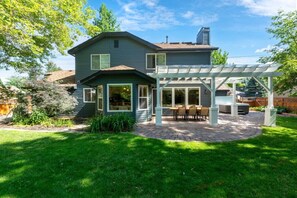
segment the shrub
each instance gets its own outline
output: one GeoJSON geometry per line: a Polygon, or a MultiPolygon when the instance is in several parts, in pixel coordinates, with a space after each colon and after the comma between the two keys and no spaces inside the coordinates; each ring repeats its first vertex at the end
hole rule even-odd
{"type": "Polygon", "coordinates": [[[22,106],[18,106],[14,111],[12,121],[17,124],[26,125],[37,125],[41,124],[49,119],[45,112],[42,110],[36,109],[30,114],[23,110],[22,106]]]}
{"type": "Polygon", "coordinates": [[[99,115],[95,117],[90,120],[90,131],[94,133],[99,132],[124,132],[131,131],[133,128],[135,123],[135,119],[134,119],[130,116],[128,114],[122,113],[117,113],[119,114],[106,115],[108,116],[99,115]]]}
{"type": "Polygon", "coordinates": [[[277,110],[277,114],[288,113],[289,112],[288,108],[281,106],[277,106],[275,107],[277,110]]]}

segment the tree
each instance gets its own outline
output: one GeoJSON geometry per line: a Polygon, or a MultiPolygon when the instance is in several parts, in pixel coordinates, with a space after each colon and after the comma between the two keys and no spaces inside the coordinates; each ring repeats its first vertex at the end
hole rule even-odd
{"type": "Polygon", "coordinates": [[[269,62],[273,62],[281,64],[281,66],[278,71],[282,72],[283,75],[275,78],[275,91],[280,94],[288,92],[292,95],[296,95],[297,91],[296,86],[297,88],[297,11],[286,12],[280,11],[277,16],[272,17],[271,27],[266,30],[274,36],[278,41],[278,42],[272,49],[267,51],[272,55],[266,57],[262,57],[259,61],[263,63],[269,62]]]}
{"type": "Polygon", "coordinates": [[[90,8],[86,6],[86,0],[28,0],[24,1],[12,0],[2,0],[0,3],[0,68],[13,68],[19,72],[29,72],[33,67],[38,69],[47,62],[48,58],[53,56],[53,52],[57,51],[65,55],[65,50],[72,46],[73,42],[77,37],[85,32],[84,30],[97,30],[99,29],[88,21],[93,17],[94,13],[90,8]]]}
{"type": "Polygon", "coordinates": [[[53,62],[51,61],[49,61],[46,65],[46,73],[57,71],[63,70],[53,62]]]}
{"type": "Polygon", "coordinates": [[[18,76],[14,76],[10,77],[6,83],[7,86],[14,86],[20,89],[24,88],[25,83],[27,82],[27,78],[26,77],[18,76]]]}
{"type": "Polygon", "coordinates": [[[213,51],[211,54],[212,65],[223,65],[227,64],[227,61],[229,53],[225,51],[222,51],[220,48],[219,50],[213,51]]]}
{"type": "Polygon", "coordinates": [[[55,83],[44,81],[30,81],[32,80],[26,82],[23,91],[18,94],[18,101],[19,105],[16,111],[20,115],[25,116],[29,114],[28,109],[29,100],[32,105],[32,109],[44,112],[47,116],[51,117],[63,114],[67,114],[72,112],[77,104],[77,100],[72,96],[62,87],[55,83]]]}
{"type": "MultiPolygon", "coordinates": [[[[109,32],[120,31],[120,26],[115,16],[112,11],[108,9],[105,5],[106,4],[102,4],[100,8],[100,9],[97,10],[98,14],[98,18],[94,18],[93,25],[94,25],[99,28],[97,29],[100,31],[91,31],[88,33],[92,36],[94,36],[101,32],[109,32]]],[[[92,30],[94,30],[93,28],[92,30]]]]}

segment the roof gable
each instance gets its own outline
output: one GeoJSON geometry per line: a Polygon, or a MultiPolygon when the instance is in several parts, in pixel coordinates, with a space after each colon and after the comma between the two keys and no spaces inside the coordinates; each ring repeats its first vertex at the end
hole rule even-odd
{"type": "Polygon", "coordinates": [[[68,53],[75,56],[75,54],[86,47],[95,43],[105,38],[120,37],[124,37],[129,38],[143,45],[155,50],[160,48],[160,47],[147,41],[140,38],[128,32],[124,31],[125,32],[103,32],[96,36],[91,38],[88,40],[80,44],[69,50],[68,49],[68,53]]]}
{"type": "Polygon", "coordinates": [[[105,74],[129,74],[131,73],[141,77],[142,78],[143,78],[150,82],[155,83],[155,79],[150,76],[147,75],[135,69],[135,68],[124,65],[118,65],[120,66],[116,66],[105,69],[100,70],[97,72],[81,80],[80,79],[80,83],[85,84],[91,81],[92,81],[98,77],[105,74]]]}

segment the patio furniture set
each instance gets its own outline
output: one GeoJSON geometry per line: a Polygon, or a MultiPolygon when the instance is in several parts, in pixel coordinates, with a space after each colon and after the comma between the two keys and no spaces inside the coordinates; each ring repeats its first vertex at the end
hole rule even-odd
{"type": "Polygon", "coordinates": [[[209,107],[204,107],[200,105],[194,105],[190,106],[178,106],[170,108],[170,110],[172,110],[174,119],[177,120],[180,118],[184,120],[189,120],[189,116],[190,117],[194,120],[206,120],[209,116],[209,107]]]}

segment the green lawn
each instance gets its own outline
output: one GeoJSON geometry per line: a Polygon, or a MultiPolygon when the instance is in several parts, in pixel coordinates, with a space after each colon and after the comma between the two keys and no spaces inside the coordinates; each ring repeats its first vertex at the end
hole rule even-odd
{"type": "Polygon", "coordinates": [[[297,118],[286,118],[278,117],[277,128],[264,128],[264,134],[254,139],[225,143],[180,143],[150,139],[139,137],[128,133],[124,134],[82,134],[0,131],[0,197],[93,197],[97,196],[118,197],[250,197],[297,197],[297,118]]]}

